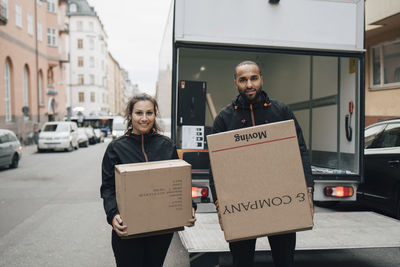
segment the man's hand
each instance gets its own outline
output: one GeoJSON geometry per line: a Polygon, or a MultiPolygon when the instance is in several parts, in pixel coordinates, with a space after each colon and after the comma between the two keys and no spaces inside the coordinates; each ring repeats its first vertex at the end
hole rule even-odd
{"type": "Polygon", "coordinates": [[[124,225],[122,220],[119,214],[115,215],[112,221],[113,230],[117,233],[117,235],[121,237],[123,236],[127,236],[127,230],[126,232],[127,227],[128,226],[124,225]]]}
{"type": "Polygon", "coordinates": [[[313,198],[313,194],[312,192],[308,192],[308,197],[311,210],[312,213],[312,217],[314,217],[314,211],[313,198]]]}
{"type": "Polygon", "coordinates": [[[219,211],[219,203],[217,199],[215,202],[216,203],[214,203],[217,210],[217,213],[220,226],[220,227],[223,232],[223,225],[222,227],[221,217],[219,211]]]}
{"type": "Polygon", "coordinates": [[[192,208],[192,217],[189,221],[189,224],[186,226],[191,227],[193,227],[194,226],[197,219],[195,214],[195,210],[196,209],[192,208]]]}

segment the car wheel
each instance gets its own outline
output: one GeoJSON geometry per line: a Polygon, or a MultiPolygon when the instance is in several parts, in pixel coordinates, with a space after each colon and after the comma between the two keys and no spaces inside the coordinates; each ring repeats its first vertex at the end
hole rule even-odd
{"type": "Polygon", "coordinates": [[[85,147],[89,147],[89,142],[87,140],[85,143],[85,147]]]}
{"type": "Polygon", "coordinates": [[[12,159],[12,163],[10,164],[10,168],[17,168],[19,163],[19,156],[16,154],[15,153],[12,159]]]}

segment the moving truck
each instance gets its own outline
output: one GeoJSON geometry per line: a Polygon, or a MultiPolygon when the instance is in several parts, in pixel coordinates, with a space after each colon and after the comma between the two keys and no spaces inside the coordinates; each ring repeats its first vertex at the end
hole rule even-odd
{"type": "Polygon", "coordinates": [[[177,144],[181,156],[193,165],[193,186],[193,195],[197,202],[213,202],[208,186],[207,146],[205,136],[210,133],[215,114],[232,101],[238,93],[233,81],[233,72],[235,65],[244,60],[253,60],[261,66],[264,83],[263,88],[269,96],[289,105],[301,126],[309,151],[315,188],[314,201],[355,201],[358,184],[362,181],[363,163],[364,93],[364,1],[318,0],[292,0],[278,1],[256,0],[252,1],[232,0],[228,1],[220,0],[174,0],[172,4],[160,53],[157,95],[165,130],[177,144]]]}
{"type": "MultiPolygon", "coordinates": [[[[314,200],[323,203],[342,201],[355,201],[357,189],[363,178],[364,86],[365,60],[364,37],[364,0],[254,0],[250,1],[236,0],[173,0],[171,7],[159,55],[159,69],[156,96],[159,103],[162,124],[165,132],[176,142],[181,158],[192,164],[192,197],[198,204],[196,226],[178,233],[183,245],[189,252],[192,266],[216,266],[219,257],[229,250],[219,226],[208,184],[209,167],[208,150],[205,136],[210,133],[214,118],[220,110],[231,103],[238,93],[234,85],[233,71],[237,64],[245,60],[255,61],[262,67],[263,87],[270,97],[289,105],[301,126],[309,152],[314,183],[314,200]]],[[[314,218],[315,230],[298,233],[300,241],[296,249],[320,249],[400,246],[397,236],[399,223],[374,213],[362,212],[349,212],[345,214],[316,213],[314,218]],[[375,225],[385,225],[378,232],[375,225]]],[[[257,243],[256,251],[268,249],[268,242],[262,237],[257,243]]]]}

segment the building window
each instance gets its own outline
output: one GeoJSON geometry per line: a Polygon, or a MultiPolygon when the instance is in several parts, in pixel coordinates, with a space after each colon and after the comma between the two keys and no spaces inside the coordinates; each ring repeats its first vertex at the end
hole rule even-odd
{"type": "Polygon", "coordinates": [[[71,5],[70,3],[69,10],[70,13],[74,13],[78,11],[77,5],[74,3],[72,3],[71,5]]]}
{"type": "Polygon", "coordinates": [[[370,69],[371,77],[371,88],[375,89],[395,87],[400,87],[400,40],[393,41],[384,43],[371,47],[371,65],[370,69]]]}
{"type": "Polygon", "coordinates": [[[95,101],[95,92],[91,92],[90,96],[90,100],[93,104],[95,101]]]}
{"type": "Polygon", "coordinates": [[[101,61],[101,69],[104,70],[104,61],[101,61]]]}
{"type": "Polygon", "coordinates": [[[90,57],[90,67],[93,68],[95,67],[95,61],[94,57],[90,57]]]}
{"type": "Polygon", "coordinates": [[[8,0],[1,0],[1,7],[2,5],[1,12],[1,16],[6,17],[4,18],[8,19],[8,0]]]}
{"type": "Polygon", "coordinates": [[[54,28],[48,28],[47,31],[47,44],[50,46],[56,46],[57,44],[57,30],[54,28]]]}
{"type": "Polygon", "coordinates": [[[47,0],[47,11],[54,13],[56,13],[56,0],[47,0]]]}
{"type": "Polygon", "coordinates": [[[78,67],[83,67],[84,65],[84,58],[82,57],[78,57],[78,67]]]}
{"type": "Polygon", "coordinates": [[[16,26],[20,27],[21,29],[22,27],[22,7],[18,4],[16,4],[15,8],[15,12],[16,26]]]}
{"type": "Polygon", "coordinates": [[[79,102],[81,103],[85,102],[84,92],[79,92],[78,94],[79,102]]]}
{"type": "Polygon", "coordinates": [[[90,39],[89,44],[90,48],[89,46],[90,50],[94,50],[95,45],[95,41],[92,39],[90,39]]]}
{"type": "Polygon", "coordinates": [[[83,22],[81,21],[77,21],[77,31],[83,31],[83,22]]]}
{"type": "Polygon", "coordinates": [[[41,43],[43,34],[42,28],[42,25],[39,21],[37,24],[37,37],[38,41],[40,41],[41,43]]]}
{"type": "Polygon", "coordinates": [[[89,31],[92,32],[94,31],[94,26],[93,22],[89,22],[89,31]]]}
{"type": "Polygon", "coordinates": [[[95,75],[91,74],[90,75],[90,84],[93,85],[95,84],[95,75]]]}
{"type": "Polygon", "coordinates": [[[83,49],[83,39],[78,39],[77,42],[77,48],[79,49],[83,49]]]}
{"type": "Polygon", "coordinates": [[[78,77],[78,82],[80,85],[84,85],[84,75],[83,74],[79,74],[78,77]]]}
{"type": "Polygon", "coordinates": [[[33,18],[31,14],[28,14],[27,17],[27,31],[29,35],[33,35],[33,18]]]}
{"type": "Polygon", "coordinates": [[[29,100],[29,74],[28,67],[26,66],[24,67],[23,78],[23,102],[24,106],[28,106],[29,100]]]}
{"type": "Polygon", "coordinates": [[[4,72],[4,78],[5,98],[5,120],[6,122],[10,122],[12,120],[11,109],[11,74],[10,65],[8,61],[8,60],[5,61],[4,72]]]}

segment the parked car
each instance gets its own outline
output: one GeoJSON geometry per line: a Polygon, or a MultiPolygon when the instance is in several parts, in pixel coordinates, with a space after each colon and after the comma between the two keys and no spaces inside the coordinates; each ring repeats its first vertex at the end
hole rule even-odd
{"type": "Polygon", "coordinates": [[[89,140],[89,144],[96,144],[97,142],[96,143],[96,138],[93,128],[89,126],[90,127],[86,127],[85,130],[89,140]]]}
{"type": "Polygon", "coordinates": [[[364,171],[364,183],[359,186],[357,196],[360,201],[370,207],[388,214],[400,220],[400,118],[382,121],[374,124],[365,129],[364,171]]]}
{"type": "Polygon", "coordinates": [[[39,134],[39,138],[37,147],[39,152],[47,150],[64,150],[71,151],[75,148],[77,150],[79,146],[78,141],[78,128],[76,122],[66,121],[55,121],[53,122],[48,122],[44,124],[39,134]]]}
{"type": "Polygon", "coordinates": [[[89,141],[88,136],[86,132],[86,129],[84,128],[79,127],[78,130],[78,143],[80,147],[88,147],[89,145],[89,141]]]}
{"type": "Polygon", "coordinates": [[[96,138],[96,142],[99,143],[104,142],[105,135],[104,132],[103,133],[100,129],[96,128],[97,129],[94,129],[95,136],[96,138]]]}
{"type": "Polygon", "coordinates": [[[4,129],[0,129],[0,166],[5,167],[13,168],[17,168],[22,155],[22,148],[20,143],[14,132],[4,129]]]}

